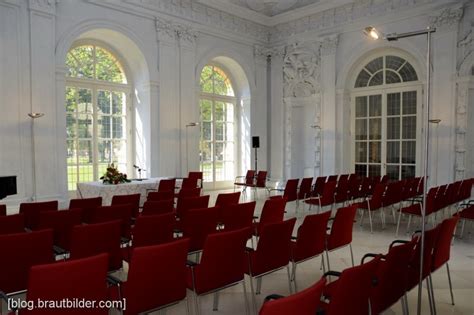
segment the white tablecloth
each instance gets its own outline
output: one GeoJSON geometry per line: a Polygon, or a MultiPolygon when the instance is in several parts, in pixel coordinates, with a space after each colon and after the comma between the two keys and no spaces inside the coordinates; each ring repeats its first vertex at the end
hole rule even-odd
{"type": "Polygon", "coordinates": [[[140,181],[135,181],[115,185],[111,184],[104,184],[101,182],[95,182],[77,183],[77,190],[78,198],[88,198],[102,196],[102,205],[110,205],[113,195],[123,195],[141,193],[140,206],[142,206],[146,199],[148,189],[154,189],[156,190],[161,179],[168,179],[165,177],[161,177],[159,178],[152,178],[140,181]]]}

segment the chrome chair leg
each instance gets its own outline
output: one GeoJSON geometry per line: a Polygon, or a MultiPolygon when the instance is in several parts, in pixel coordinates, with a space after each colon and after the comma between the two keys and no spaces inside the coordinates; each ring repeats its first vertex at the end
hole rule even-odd
{"type": "Polygon", "coordinates": [[[349,245],[351,257],[352,265],[354,268],[354,258],[353,253],[352,246],[350,243],[349,245]]]}
{"type": "Polygon", "coordinates": [[[245,303],[245,307],[246,315],[250,315],[250,307],[248,299],[247,291],[245,281],[245,275],[244,278],[242,282],[243,288],[244,299],[245,303]]]}
{"type": "Polygon", "coordinates": [[[290,268],[288,263],[286,267],[287,271],[288,281],[290,295],[291,294],[293,293],[291,282],[290,268]]]}
{"type": "Polygon", "coordinates": [[[256,277],[257,283],[256,293],[257,295],[261,294],[262,278],[263,277],[258,277],[257,279],[256,277]]]}
{"type": "Polygon", "coordinates": [[[370,227],[371,234],[373,234],[372,219],[371,212],[370,208],[368,211],[369,215],[369,219],[370,227]]]}
{"type": "Polygon", "coordinates": [[[219,298],[219,292],[214,292],[213,297],[213,311],[217,311],[218,310],[219,298]]]}
{"type": "Polygon", "coordinates": [[[452,305],[455,305],[453,292],[451,279],[449,265],[450,264],[446,263],[447,272],[449,285],[451,298],[452,305]]]}
{"type": "Polygon", "coordinates": [[[397,224],[396,231],[396,236],[398,236],[400,223],[402,214],[402,212],[400,208],[399,213],[397,224]]]}

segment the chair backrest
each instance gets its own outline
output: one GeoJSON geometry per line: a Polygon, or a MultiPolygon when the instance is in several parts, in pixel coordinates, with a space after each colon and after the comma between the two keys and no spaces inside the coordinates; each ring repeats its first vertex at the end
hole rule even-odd
{"type": "Polygon", "coordinates": [[[70,246],[70,259],[75,259],[93,256],[103,253],[109,253],[109,270],[119,270],[122,266],[122,258],[120,245],[121,237],[121,221],[119,220],[109,222],[74,226],[72,230],[70,246]]]}
{"type": "Polygon", "coordinates": [[[433,272],[449,261],[451,248],[452,240],[456,226],[459,220],[459,216],[456,215],[448,219],[445,219],[440,225],[437,239],[434,245],[433,254],[433,259],[431,268],[433,272]]]}
{"type": "Polygon", "coordinates": [[[166,213],[166,214],[143,216],[138,217],[132,230],[133,242],[133,247],[136,248],[142,246],[156,245],[168,242],[173,241],[173,234],[175,226],[175,218],[173,213],[166,213]]]}
{"type": "Polygon", "coordinates": [[[329,205],[333,203],[334,203],[334,197],[336,189],[337,181],[327,181],[329,182],[325,183],[323,191],[321,198],[321,204],[322,206],[329,205]]]}
{"type": "MultiPolygon", "coordinates": [[[[222,209],[222,222],[224,226],[225,231],[227,231],[245,228],[251,228],[253,223],[253,217],[255,209],[256,203],[255,201],[246,203],[234,204],[222,209]]],[[[251,232],[250,230],[249,239],[251,236],[251,232]]]]}
{"type": "Polygon", "coordinates": [[[341,174],[339,177],[338,181],[345,180],[349,180],[350,174],[341,174]]]}
{"type": "Polygon", "coordinates": [[[264,225],[283,221],[284,214],[286,203],[286,198],[274,198],[266,200],[262,209],[259,221],[257,228],[257,234],[261,234],[260,233],[264,225]]]}
{"type": "Polygon", "coordinates": [[[130,264],[126,283],[125,284],[124,297],[127,301],[127,308],[124,314],[135,314],[142,313],[186,298],[186,262],[189,245],[189,239],[182,239],[165,244],[135,248],[130,264]]]}
{"type": "Polygon", "coordinates": [[[209,195],[206,195],[202,196],[186,198],[178,198],[176,210],[176,213],[179,218],[183,217],[188,210],[192,209],[196,209],[207,208],[209,203],[209,199],[210,197],[209,195]]]}
{"type": "Polygon", "coordinates": [[[174,193],[175,188],[176,184],[176,179],[174,178],[170,179],[161,179],[158,185],[158,192],[172,191],[174,193]]]}
{"type": "Polygon", "coordinates": [[[322,213],[305,216],[303,223],[298,229],[297,235],[297,239],[292,250],[292,260],[296,262],[318,255],[324,252],[326,243],[326,231],[329,217],[331,213],[330,210],[322,213]]]}
{"type": "Polygon", "coordinates": [[[141,215],[145,216],[150,215],[156,215],[168,213],[173,212],[174,208],[174,201],[173,199],[169,199],[167,200],[155,201],[149,200],[144,203],[141,215]]]}
{"type": "Polygon", "coordinates": [[[107,283],[106,279],[107,275],[108,254],[101,254],[96,256],[70,261],[53,263],[33,266],[29,273],[28,289],[26,297],[26,301],[32,301],[36,302],[38,300],[59,302],[67,299],[71,301],[76,300],[96,301],[96,306],[92,308],[75,307],[53,308],[46,307],[42,308],[37,308],[31,311],[20,312],[20,314],[24,313],[37,315],[57,313],[78,314],[83,314],[104,315],[108,314],[108,309],[98,307],[99,302],[107,300],[107,283]]]}
{"type": "Polygon", "coordinates": [[[464,179],[461,184],[459,196],[458,200],[461,201],[470,198],[471,194],[472,185],[474,184],[474,180],[472,179],[464,179]]]}
{"type": "Polygon", "coordinates": [[[94,208],[98,207],[102,205],[102,197],[98,196],[100,197],[85,198],[79,199],[71,199],[69,205],[69,209],[87,209],[94,208]]]}
{"type": "Polygon", "coordinates": [[[216,200],[215,205],[221,207],[221,209],[225,207],[230,205],[239,203],[240,195],[240,191],[232,193],[219,193],[216,200]]]}
{"type": "Polygon", "coordinates": [[[357,206],[351,206],[347,207],[343,207],[338,209],[335,216],[333,223],[331,227],[330,233],[327,238],[327,249],[330,250],[334,249],[350,244],[352,241],[353,224],[357,209],[357,206]]]}
{"type": "Polygon", "coordinates": [[[287,200],[287,202],[289,202],[297,200],[298,194],[298,185],[299,179],[289,179],[286,184],[285,189],[283,195],[287,200]]]}
{"type": "Polygon", "coordinates": [[[267,175],[267,171],[258,171],[256,178],[256,184],[255,182],[256,187],[266,187],[267,175]]]}
{"type": "Polygon", "coordinates": [[[120,195],[116,195],[112,197],[111,206],[120,205],[127,205],[125,204],[131,205],[132,214],[131,212],[132,217],[136,218],[138,215],[139,211],[141,194],[137,193],[138,194],[120,195]]]}
{"type": "Polygon", "coordinates": [[[174,199],[174,197],[175,195],[173,190],[169,190],[171,191],[159,191],[149,192],[147,196],[147,201],[158,201],[174,199]]]}
{"type": "Polygon", "coordinates": [[[338,175],[330,175],[329,177],[328,175],[327,182],[336,181],[338,180],[338,175]]]}
{"type": "Polygon", "coordinates": [[[338,182],[337,181],[337,186],[335,192],[334,201],[337,203],[341,203],[349,199],[349,193],[348,195],[349,189],[349,184],[348,175],[341,175],[338,182]]]}
{"type": "Polygon", "coordinates": [[[70,239],[71,233],[73,226],[81,224],[82,218],[82,209],[74,209],[70,210],[56,211],[51,211],[41,212],[39,220],[38,229],[53,229],[53,234],[54,244],[64,249],[68,250],[70,246],[70,239]]]}
{"type": "Polygon", "coordinates": [[[402,181],[395,181],[388,184],[385,192],[382,196],[382,205],[385,207],[395,204],[401,201],[404,182],[402,181]]]}
{"type": "Polygon", "coordinates": [[[284,266],[288,264],[291,256],[291,237],[296,220],[296,217],[288,220],[264,225],[262,229],[255,253],[255,258],[252,262],[252,274],[255,276],[284,266]]]}
{"type": "Polygon", "coordinates": [[[198,294],[210,291],[241,280],[244,278],[244,268],[246,261],[246,254],[245,250],[249,228],[224,232],[214,233],[208,235],[204,245],[201,261],[197,268],[196,272],[199,276],[199,278],[204,280],[196,282],[196,290],[198,294]]]}
{"type": "Polygon", "coordinates": [[[198,187],[198,179],[194,177],[192,178],[188,177],[182,179],[181,190],[184,189],[193,189],[198,187]]]}
{"type": "Polygon", "coordinates": [[[298,193],[298,199],[304,199],[309,197],[310,195],[313,178],[311,177],[307,177],[309,178],[303,178],[300,185],[298,193]]]}
{"type": "Polygon", "coordinates": [[[326,278],[321,278],[320,280],[308,288],[290,296],[271,301],[265,302],[260,310],[259,315],[285,315],[289,314],[308,315],[312,315],[317,314],[318,306],[320,302],[322,292],[326,283],[326,278]]]}
{"type": "Polygon", "coordinates": [[[197,181],[197,187],[198,185],[201,189],[203,186],[203,172],[199,171],[192,171],[188,173],[188,178],[195,178],[197,181]]]}
{"type": "Polygon", "coordinates": [[[380,314],[394,304],[405,294],[408,274],[409,263],[412,256],[414,247],[417,241],[416,237],[409,242],[404,244],[391,247],[389,251],[381,261],[376,271],[377,285],[372,288],[370,295],[372,314],[380,314]]]}
{"type": "Polygon", "coordinates": [[[248,170],[245,177],[245,184],[248,185],[252,185],[254,184],[254,180],[256,172],[255,170],[248,170]]]}
{"type": "Polygon", "coordinates": [[[217,219],[217,207],[212,207],[210,208],[192,209],[186,212],[182,220],[182,228],[183,236],[190,238],[190,251],[202,250],[205,241],[207,236],[212,233],[216,233],[217,219]]]}
{"type": "Polygon", "coordinates": [[[426,215],[428,215],[436,211],[436,197],[438,189],[438,187],[432,187],[428,192],[427,196],[426,197],[426,215]]]}
{"type": "Polygon", "coordinates": [[[0,216],[6,216],[7,210],[7,209],[6,205],[2,204],[0,204],[0,216]]]}
{"type": "Polygon", "coordinates": [[[121,234],[123,237],[130,238],[130,228],[132,208],[130,204],[122,204],[120,205],[102,206],[95,209],[94,210],[91,215],[91,219],[90,223],[100,223],[117,220],[120,220],[121,224],[121,234]]]}
{"type": "Polygon", "coordinates": [[[338,280],[338,284],[331,293],[329,305],[327,309],[327,314],[344,315],[342,314],[361,315],[365,315],[369,314],[369,298],[372,286],[373,287],[377,269],[380,261],[380,256],[377,257],[368,262],[361,265],[345,269],[341,274],[338,280]]]}
{"type": "Polygon", "coordinates": [[[34,265],[41,264],[50,263],[54,261],[53,256],[53,234],[52,230],[44,230],[28,233],[11,234],[5,235],[0,235],[0,248],[2,252],[2,257],[0,260],[0,290],[6,293],[10,293],[26,289],[27,288],[28,274],[30,267],[34,265]]]}
{"type": "Polygon", "coordinates": [[[381,177],[380,182],[383,183],[388,183],[389,179],[389,176],[387,175],[385,175],[381,177]]]}
{"type": "Polygon", "coordinates": [[[370,209],[373,210],[380,208],[382,205],[384,195],[387,185],[386,183],[382,183],[378,182],[380,183],[375,184],[375,188],[373,189],[373,193],[370,199],[369,198],[370,209]]]}
{"type": "Polygon", "coordinates": [[[201,188],[197,187],[198,188],[180,189],[180,190],[177,195],[178,200],[183,198],[198,197],[201,195],[201,188]]]}
{"type": "Polygon", "coordinates": [[[37,202],[25,203],[21,203],[19,209],[19,213],[24,214],[25,218],[25,227],[32,229],[36,229],[39,219],[39,213],[43,211],[58,211],[58,201],[57,201],[37,202]]]}
{"type": "Polygon", "coordinates": [[[326,183],[326,176],[321,176],[316,178],[314,190],[312,196],[322,195],[325,183],[326,183]]]}
{"type": "Polygon", "coordinates": [[[0,216],[0,235],[7,234],[21,233],[25,232],[25,218],[23,214],[14,214],[16,215],[0,216]]]}

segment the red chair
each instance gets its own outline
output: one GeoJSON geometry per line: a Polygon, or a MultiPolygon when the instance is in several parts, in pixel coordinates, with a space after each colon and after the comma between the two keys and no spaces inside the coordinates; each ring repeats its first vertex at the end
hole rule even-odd
{"type": "Polygon", "coordinates": [[[176,184],[176,179],[174,178],[170,179],[161,179],[158,185],[158,192],[167,192],[171,191],[174,192],[176,184]]]}
{"type": "Polygon", "coordinates": [[[375,187],[372,197],[369,198],[365,201],[353,204],[355,206],[359,209],[363,210],[361,218],[361,227],[363,223],[364,212],[367,211],[369,215],[369,220],[371,233],[373,233],[372,220],[372,212],[377,210],[381,210],[382,221],[382,227],[383,225],[383,217],[382,210],[383,204],[382,206],[382,201],[386,188],[386,184],[382,183],[378,183],[375,187]]]}
{"type": "Polygon", "coordinates": [[[25,218],[23,214],[14,214],[16,215],[0,216],[0,235],[9,234],[21,233],[26,232],[25,229],[25,218]]]}
{"type": "Polygon", "coordinates": [[[283,221],[284,214],[286,202],[285,198],[275,198],[266,200],[261,212],[259,222],[254,223],[254,235],[259,236],[264,226],[271,223],[274,223],[283,221]]]}
{"type": "Polygon", "coordinates": [[[6,205],[2,204],[0,204],[0,216],[6,216],[7,212],[7,208],[6,205]]]}
{"type": "Polygon", "coordinates": [[[325,274],[325,277],[332,276],[338,276],[337,280],[327,284],[323,292],[323,296],[328,300],[328,303],[324,301],[320,302],[319,307],[323,314],[328,315],[344,315],[348,314],[355,315],[365,315],[370,314],[369,305],[369,301],[370,293],[376,279],[376,273],[380,260],[380,255],[374,259],[361,265],[345,269],[342,273],[330,271],[325,274]]]}
{"type": "Polygon", "coordinates": [[[300,185],[297,199],[299,203],[299,200],[305,199],[310,197],[312,183],[313,179],[312,177],[307,177],[309,178],[303,178],[300,185]]]}
{"type": "Polygon", "coordinates": [[[142,211],[140,214],[142,216],[154,215],[158,215],[168,213],[173,213],[174,211],[174,200],[172,199],[167,199],[169,200],[153,201],[148,200],[144,203],[142,211]]]}
{"type": "Polygon", "coordinates": [[[191,188],[189,189],[181,189],[175,196],[178,200],[181,199],[185,198],[198,197],[201,195],[201,188],[191,188]]]}
{"type": "Polygon", "coordinates": [[[327,182],[336,181],[337,183],[338,179],[338,175],[330,175],[329,177],[328,175],[327,182]]]}
{"type": "Polygon", "coordinates": [[[143,216],[138,217],[132,229],[132,246],[123,248],[122,253],[125,261],[129,261],[133,251],[138,247],[156,245],[170,242],[174,240],[175,217],[173,213],[167,213],[167,214],[143,216]]]}
{"type": "Polygon", "coordinates": [[[210,198],[209,194],[204,196],[186,198],[182,198],[178,199],[176,210],[176,214],[178,218],[182,218],[188,210],[192,209],[196,209],[207,208],[209,203],[209,198],[210,198]]]}
{"type": "Polygon", "coordinates": [[[123,243],[127,243],[130,239],[130,224],[131,220],[132,208],[130,204],[121,204],[123,205],[102,206],[95,209],[94,210],[91,215],[91,219],[89,223],[100,223],[117,220],[120,220],[121,224],[121,235],[123,239],[123,243]]]}
{"type": "Polygon", "coordinates": [[[326,239],[326,253],[328,265],[328,268],[330,271],[329,251],[331,251],[344,247],[348,245],[350,249],[351,256],[352,266],[354,266],[354,262],[352,246],[351,244],[352,242],[353,222],[357,211],[355,206],[350,206],[338,209],[335,216],[329,233],[326,239]]]}
{"type": "Polygon", "coordinates": [[[318,205],[318,212],[322,210],[324,206],[332,205],[331,206],[331,210],[334,203],[334,198],[336,187],[337,182],[335,181],[330,181],[324,184],[324,189],[322,195],[318,197],[311,197],[305,200],[305,204],[306,203],[310,205],[310,211],[312,206],[313,205],[318,205]]]}
{"type": "Polygon", "coordinates": [[[287,297],[283,297],[276,295],[271,295],[266,298],[265,301],[260,310],[259,315],[285,315],[289,314],[308,315],[313,315],[317,314],[318,305],[321,298],[321,295],[326,283],[326,278],[321,278],[320,280],[308,288],[300,292],[287,297]]]}
{"type": "Polygon", "coordinates": [[[70,248],[70,259],[75,259],[93,256],[103,253],[109,253],[109,270],[114,271],[122,268],[122,258],[120,246],[121,220],[107,222],[95,224],[79,225],[73,227],[71,235],[70,248]]]}
{"type": "Polygon", "coordinates": [[[220,207],[223,208],[230,205],[237,204],[239,203],[240,196],[241,192],[235,192],[233,193],[219,193],[216,200],[215,205],[220,207]]]}
{"type": "MultiPolygon", "coordinates": [[[[409,215],[409,219],[407,223],[407,230],[408,232],[412,216],[420,216],[421,218],[422,212],[422,203],[416,203],[409,206],[399,209],[399,216],[397,222],[396,236],[398,235],[399,227],[401,219],[402,214],[409,215]]],[[[426,199],[426,211],[425,216],[427,217],[435,212],[435,208],[436,196],[438,187],[434,187],[429,190],[426,199]]]]}
{"type": "Polygon", "coordinates": [[[98,207],[102,205],[102,197],[92,197],[92,198],[72,199],[70,201],[69,205],[69,209],[85,209],[94,208],[98,207]]]}
{"type": "Polygon", "coordinates": [[[288,179],[286,185],[284,189],[272,189],[269,191],[275,190],[279,191],[283,191],[283,197],[286,198],[287,202],[289,202],[294,201],[298,199],[298,185],[299,179],[288,179]]]}
{"type": "Polygon", "coordinates": [[[248,259],[248,265],[245,272],[250,276],[250,280],[253,303],[256,312],[257,311],[255,297],[255,293],[260,293],[263,276],[286,267],[288,275],[289,292],[292,293],[291,278],[289,264],[291,253],[291,235],[297,218],[293,218],[286,221],[268,224],[263,226],[256,250],[249,248],[247,249],[248,259]],[[257,278],[257,291],[254,290],[253,282],[253,278],[257,278]]]}
{"type": "Polygon", "coordinates": [[[188,279],[187,284],[188,288],[194,292],[195,298],[194,298],[196,314],[200,314],[199,297],[210,293],[214,293],[214,300],[213,311],[218,311],[218,291],[235,285],[242,282],[243,286],[246,309],[248,309],[248,305],[244,275],[246,240],[247,242],[248,229],[243,229],[226,232],[209,234],[205,242],[201,259],[199,263],[188,262],[188,279]]]}
{"type": "Polygon", "coordinates": [[[51,263],[54,261],[52,248],[53,244],[53,233],[50,229],[28,233],[11,234],[5,235],[0,235],[0,248],[3,254],[0,260],[0,290],[7,294],[13,294],[26,289],[28,281],[28,273],[31,266],[42,264],[51,263]]]}
{"type": "Polygon", "coordinates": [[[209,234],[216,232],[217,220],[217,207],[210,207],[212,208],[193,209],[189,210],[182,218],[182,224],[181,224],[183,236],[190,239],[190,244],[189,249],[190,253],[196,253],[202,250],[206,239],[209,234]]]}
{"type": "Polygon", "coordinates": [[[306,215],[302,224],[298,229],[297,236],[292,239],[291,246],[292,277],[294,285],[295,291],[297,293],[296,270],[297,264],[304,262],[321,254],[323,269],[325,273],[324,258],[323,254],[326,248],[326,230],[331,212],[324,212],[320,214],[306,215]]]}
{"type": "Polygon", "coordinates": [[[234,192],[235,190],[235,186],[242,186],[244,187],[243,191],[245,191],[247,187],[250,187],[254,185],[254,180],[256,172],[257,171],[252,170],[248,170],[245,176],[238,176],[235,178],[234,185],[234,192]],[[238,181],[236,180],[240,178],[241,178],[245,179],[242,181],[238,181]]]}
{"type": "MultiPolygon", "coordinates": [[[[431,271],[433,273],[439,269],[444,265],[446,265],[452,305],[454,305],[454,297],[452,287],[449,265],[450,256],[452,241],[454,235],[455,229],[459,220],[459,215],[454,216],[445,220],[441,223],[439,228],[438,237],[434,245],[433,250],[432,258],[431,271]]],[[[434,299],[433,285],[431,287],[433,299],[434,299]]],[[[435,305],[434,300],[433,301],[433,308],[435,305]]],[[[431,274],[429,276],[431,279],[431,274]]],[[[430,279],[431,283],[433,281],[430,279]]]]}
{"type": "MultiPolygon", "coordinates": [[[[462,238],[463,237],[466,220],[473,221],[474,219],[474,205],[472,205],[465,208],[461,211],[459,212],[460,220],[462,220],[462,225],[460,238],[462,238]]],[[[1,221],[1,217],[0,219],[1,221]]]]}
{"type": "Polygon", "coordinates": [[[249,233],[247,239],[252,237],[253,233],[253,217],[255,209],[256,203],[254,200],[253,202],[243,203],[231,205],[222,211],[222,221],[219,223],[222,223],[225,231],[235,230],[239,229],[248,228],[249,233]]]}
{"type": "Polygon", "coordinates": [[[341,175],[337,184],[337,186],[335,192],[334,201],[336,204],[340,203],[344,204],[346,201],[350,199],[349,196],[349,184],[348,175],[341,175]]]}
{"type": "MultiPolygon", "coordinates": [[[[126,315],[131,315],[147,313],[157,310],[160,310],[186,299],[186,262],[189,244],[189,240],[185,239],[159,245],[140,247],[134,249],[128,272],[127,281],[122,282],[114,277],[109,277],[114,282],[120,285],[120,297],[127,301],[126,308],[123,312],[126,315]]],[[[187,308],[187,314],[190,314],[187,308]]]]}
{"type": "Polygon", "coordinates": [[[19,213],[25,215],[25,226],[30,229],[33,230],[37,228],[39,219],[39,213],[43,211],[58,211],[58,201],[48,201],[46,202],[40,202],[22,203],[20,204],[19,213]]]}
{"type": "Polygon", "coordinates": [[[70,249],[70,239],[71,233],[73,226],[81,224],[82,220],[82,209],[74,209],[70,210],[56,211],[51,211],[41,212],[39,220],[38,229],[53,229],[53,237],[55,248],[55,252],[58,254],[62,254],[70,249]]]}
{"type": "MultiPolygon", "coordinates": [[[[372,287],[370,295],[370,302],[372,314],[379,314],[385,311],[399,300],[401,301],[404,314],[407,314],[406,294],[408,267],[409,269],[409,263],[412,258],[414,246],[419,239],[415,238],[405,244],[397,246],[391,245],[389,251],[386,255],[381,256],[381,260],[376,272],[377,284],[376,286],[372,287]]],[[[362,264],[367,257],[376,257],[376,254],[365,254],[362,260],[362,264]]]]}
{"type": "Polygon", "coordinates": [[[155,192],[149,192],[147,196],[147,201],[158,201],[169,200],[173,200],[175,196],[174,191],[157,191],[155,192]]]}
{"type": "Polygon", "coordinates": [[[263,188],[267,189],[266,185],[267,179],[267,171],[258,171],[257,176],[256,174],[255,183],[250,187],[253,187],[255,196],[254,197],[256,200],[257,196],[257,189],[259,188],[263,188]]]}
{"type": "Polygon", "coordinates": [[[182,179],[182,183],[180,189],[181,190],[185,190],[190,189],[201,188],[199,187],[198,186],[198,179],[194,177],[193,178],[189,177],[188,178],[184,178],[182,179]]]}
{"type": "Polygon", "coordinates": [[[113,196],[111,203],[111,206],[122,205],[131,205],[131,209],[132,211],[131,216],[134,218],[138,217],[139,211],[141,194],[137,194],[121,195],[117,195],[113,196]]]}
{"type": "Polygon", "coordinates": [[[189,172],[188,177],[188,178],[195,179],[196,179],[197,183],[197,186],[201,188],[202,190],[203,186],[203,172],[199,172],[195,171],[193,172],[189,172]]]}
{"type": "Polygon", "coordinates": [[[24,309],[20,311],[20,314],[48,315],[51,314],[82,314],[105,315],[109,313],[107,308],[99,307],[99,303],[107,300],[107,284],[106,280],[107,274],[108,254],[101,254],[96,256],[70,261],[53,263],[33,266],[30,270],[29,274],[28,289],[26,296],[26,301],[43,301],[54,302],[55,306],[65,300],[73,301],[78,300],[93,301],[97,304],[92,308],[64,306],[65,307],[49,307],[35,308],[32,310],[24,309]]]}

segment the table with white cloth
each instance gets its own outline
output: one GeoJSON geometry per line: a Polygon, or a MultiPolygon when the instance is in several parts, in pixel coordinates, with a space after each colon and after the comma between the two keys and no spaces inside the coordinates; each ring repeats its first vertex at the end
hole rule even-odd
{"type": "MultiPolygon", "coordinates": [[[[140,202],[140,206],[142,206],[146,199],[149,190],[157,190],[160,180],[165,179],[170,179],[167,177],[161,177],[157,178],[152,178],[140,180],[132,180],[131,182],[118,184],[105,184],[101,182],[93,182],[77,183],[77,192],[78,198],[83,198],[102,197],[102,205],[110,205],[114,195],[124,195],[140,193],[141,195],[140,202]]],[[[177,185],[182,181],[177,180],[177,185]]]]}

